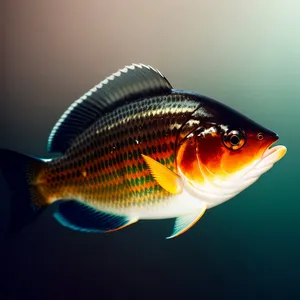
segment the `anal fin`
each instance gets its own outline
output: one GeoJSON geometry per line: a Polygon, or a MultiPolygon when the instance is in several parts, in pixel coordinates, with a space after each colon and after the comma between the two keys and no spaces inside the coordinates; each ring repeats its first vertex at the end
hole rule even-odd
{"type": "Polygon", "coordinates": [[[206,211],[206,207],[204,207],[201,211],[197,211],[183,216],[177,217],[175,221],[172,235],[166,238],[166,239],[170,239],[178,236],[182,234],[192,227],[192,226],[196,224],[206,211]]]}
{"type": "Polygon", "coordinates": [[[75,200],[71,200],[67,201],[62,201],[59,203],[57,211],[54,214],[55,219],[62,225],[71,229],[80,231],[89,232],[100,233],[116,231],[121,229],[134,223],[138,221],[138,218],[131,219],[124,216],[118,216],[102,212],[90,206],[75,200]]]}

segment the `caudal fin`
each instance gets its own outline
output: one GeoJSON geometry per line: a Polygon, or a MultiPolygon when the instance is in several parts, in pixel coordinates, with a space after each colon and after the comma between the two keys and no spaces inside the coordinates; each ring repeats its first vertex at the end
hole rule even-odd
{"type": "Polygon", "coordinates": [[[40,187],[38,181],[38,176],[46,164],[43,160],[5,149],[0,149],[0,170],[7,182],[9,188],[12,193],[11,205],[10,232],[15,232],[20,230],[31,222],[42,210],[45,206],[45,200],[40,192],[40,187]]]}

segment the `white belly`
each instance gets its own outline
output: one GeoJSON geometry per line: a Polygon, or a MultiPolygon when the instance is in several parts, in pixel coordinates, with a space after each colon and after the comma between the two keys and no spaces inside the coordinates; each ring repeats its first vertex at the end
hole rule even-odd
{"type": "Polygon", "coordinates": [[[118,215],[126,216],[130,218],[145,219],[161,219],[174,218],[179,216],[184,215],[197,211],[201,210],[205,205],[205,203],[189,193],[185,188],[182,193],[178,195],[172,195],[169,197],[161,200],[160,202],[151,204],[146,204],[140,207],[136,207],[118,208],[119,209],[98,206],[97,208],[105,212],[113,214],[118,215]]]}

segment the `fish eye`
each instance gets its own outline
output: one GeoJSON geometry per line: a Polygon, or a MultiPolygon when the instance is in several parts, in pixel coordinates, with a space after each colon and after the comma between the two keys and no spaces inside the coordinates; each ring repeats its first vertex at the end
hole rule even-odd
{"type": "Polygon", "coordinates": [[[241,131],[237,130],[233,130],[226,132],[223,136],[223,143],[228,149],[233,150],[237,150],[243,147],[245,143],[245,137],[243,133],[241,131]]]}

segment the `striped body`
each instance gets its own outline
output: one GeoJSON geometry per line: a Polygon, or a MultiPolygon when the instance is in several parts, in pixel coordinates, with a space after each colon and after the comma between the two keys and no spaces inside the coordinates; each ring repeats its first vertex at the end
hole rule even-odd
{"type": "MultiPolygon", "coordinates": [[[[165,190],[153,179],[145,162],[141,156],[143,154],[150,156],[171,170],[176,171],[176,140],[181,128],[199,104],[181,93],[175,93],[165,96],[154,97],[120,107],[100,119],[78,137],[62,157],[51,162],[41,177],[41,181],[46,182],[42,187],[42,192],[50,203],[60,199],[77,199],[103,211],[118,214],[134,214],[144,218],[155,218],[163,215],[173,217],[186,211],[182,207],[183,200],[173,196],[165,190]],[[169,210],[164,209],[166,205],[170,206],[169,210]]],[[[185,203],[186,210],[190,210],[188,203],[185,203]]]]}
{"type": "Polygon", "coordinates": [[[71,104],[58,120],[50,134],[47,147],[49,153],[61,153],[61,157],[56,159],[41,159],[4,149],[0,149],[0,166],[11,190],[15,192],[12,201],[12,209],[11,230],[18,230],[28,224],[48,205],[58,201],[53,217],[62,225],[70,229],[88,232],[112,232],[130,225],[141,219],[156,219],[175,218],[173,233],[167,238],[174,238],[192,227],[203,215],[205,211],[230,199],[252,184],[286,154],[286,146],[269,147],[278,140],[278,135],[249,119],[245,116],[218,101],[186,91],[175,90],[166,78],[157,69],[141,64],[132,64],[109,76],[71,104]]]}

